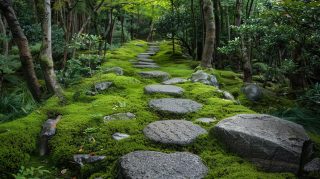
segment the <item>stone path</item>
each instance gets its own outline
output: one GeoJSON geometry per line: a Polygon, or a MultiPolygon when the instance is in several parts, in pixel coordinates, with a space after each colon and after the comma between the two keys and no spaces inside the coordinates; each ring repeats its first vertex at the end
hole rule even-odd
{"type": "Polygon", "coordinates": [[[147,52],[146,53],[142,53],[137,56],[138,61],[137,62],[133,62],[133,66],[136,68],[159,68],[159,67],[150,57],[154,55],[159,51],[159,47],[155,46],[150,46],[147,52]]]}
{"type": "Polygon", "coordinates": [[[155,99],[150,101],[149,103],[149,107],[161,113],[165,114],[169,113],[170,114],[186,114],[194,112],[196,112],[201,109],[203,105],[194,101],[189,99],[171,98],[163,98],[161,99],[155,99]]]}
{"type": "Polygon", "coordinates": [[[157,93],[173,95],[178,96],[182,95],[184,91],[184,89],[180,87],[172,85],[160,85],[156,84],[154,85],[149,85],[144,88],[145,92],[145,93],[150,94],[157,93]]]}

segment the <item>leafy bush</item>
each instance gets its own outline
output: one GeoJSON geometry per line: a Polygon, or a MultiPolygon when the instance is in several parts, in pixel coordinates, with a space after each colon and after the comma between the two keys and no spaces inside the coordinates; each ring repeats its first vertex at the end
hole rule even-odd
{"type": "Polygon", "coordinates": [[[90,70],[88,67],[84,67],[79,59],[71,59],[67,61],[66,69],[64,70],[59,70],[57,73],[57,77],[60,83],[67,87],[71,85],[76,84],[81,80],[83,74],[87,74],[91,71],[90,70]]]}
{"type": "Polygon", "coordinates": [[[13,176],[17,179],[39,179],[46,178],[46,174],[49,174],[50,172],[50,171],[43,169],[43,166],[35,167],[26,168],[23,166],[21,166],[21,167],[18,174],[14,174],[13,176]]]}
{"type": "Polygon", "coordinates": [[[307,91],[306,92],[299,100],[305,105],[313,109],[319,109],[320,107],[320,83],[316,83],[314,86],[307,91]]]}

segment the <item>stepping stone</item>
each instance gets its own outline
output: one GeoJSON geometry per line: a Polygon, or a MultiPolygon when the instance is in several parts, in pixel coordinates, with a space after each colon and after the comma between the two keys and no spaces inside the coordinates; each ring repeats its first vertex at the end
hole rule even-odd
{"type": "Polygon", "coordinates": [[[146,52],[144,53],[140,53],[140,55],[147,55],[152,56],[156,53],[152,52],[146,52]]]}
{"type": "Polygon", "coordinates": [[[147,62],[154,63],[154,60],[150,59],[138,59],[139,62],[147,62]]]}
{"type": "Polygon", "coordinates": [[[203,105],[189,99],[169,98],[164,98],[162,99],[154,99],[149,102],[149,107],[151,107],[153,109],[162,113],[181,114],[185,114],[189,113],[196,112],[201,109],[203,105]]]}
{"type": "Polygon", "coordinates": [[[73,158],[76,163],[82,166],[86,163],[92,163],[100,161],[106,158],[105,156],[95,156],[87,154],[76,154],[78,155],[74,155],[73,158]]]}
{"type": "Polygon", "coordinates": [[[159,78],[163,80],[167,80],[168,79],[170,75],[168,73],[161,71],[148,71],[144,72],[139,72],[140,76],[142,76],[144,78],[159,78]]]}
{"type": "Polygon", "coordinates": [[[151,56],[149,55],[144,54],[140,54],[136,57],[141,58],[149,58],[151,56]]]}
{"type": "Polygon", "coordinates": [[[137,62],[133,62],[134,65],[156,65],[156,63],[150,62],[139,61],[137,62]]]}
{"type": "Polygon", "coordinates": [[[304,163],[308,160],[311,153],[312,146],[310,139],[302,126],[292,122],[268,115],[254,114],[240,114],[220,121],[213,129],[216,136],[221,142],[225,144],[226,148],[235,153],[251,161],[259,167],[266,171],[277,172],[291,172],[297,174],[302,166],[300,164],[304,163]]]}
{"type": "Polygon", "coordinates": [[[135,118],[136,117],[135,114],[128,112],[126,113],[118,113],[110,115],[104,117],[104,120],[105,122],[115,120],[130,120],[135,118]]]}
{"type": "Polygon", "coordinates": [[[200,157],[197,156],[188,152],[178,152],[169,154],[160,152],[152,151],[136,151],[128,154],[120,158],[120,174],[119,178],[138,179],[146,178],[163,179],[198,179],[203,178],[208,174],[208,169],[203,163],[200,157]]]}
{"type": "Polygon", "coordinates": [[[106,69],[102,72],[105,73],[115,73],[115,74],[120,76],[124,74],[123,69],[120,67],[114,67],[106,69]]]}
{"type": "Polygon", "coordinates": [[[153,65],[134,65],[135,68],[159,68],[159,66],[155,64],[151,64],[153,65]]]}
{"type": "Polygon", "coordinates": [[[183,94],[184,90],[183,88],[177,86],[169,85],[160,85],[154,84],[156,85],[149,85],[144,88],[145,93],[150,94],[157,93],[173,95],[179,96],[183,94]]]}
{"type": "Polygon", "coordinates": [[[153,141],[158,142],[165,144],[187,145],[192,143],[199,135],[208,133],[207,132],[207,131],[199,126],[192,123],[192,122],[184,120],[166,120],[162,121],[157,121],[150,124],[146,127],[143,131],[146,137],[153,141]]]}
{"type": "Polygon", "coordinates": [[[198,70],[198,71],[192,74],[191,79],[192,82],[198,82],[208,85],[219,87],[219,84],[217,79],[215,75],[211,75],[201,70],[198,70]]]}
{"type": "Polygon", "coordinates": [[[126,138],[130,137],[130,135],[121,133],[115,133],[112,135],[113,139],[114,139],[118,141],[126,138]]]}
{"type": "Polygon", "coordinates": [[[199,118],[195,120],[196,122],[207,123],[208,124],[216,121],[216,119],[214,118],[199,118]]]}
{"type": "Polygon", "coordinates": [[[162,84],[169,85],[183,83],[187,82],[187,80],[182,78],[174,78],[170,79],[166,81],[162,82],[162,84]]]}
{"type": "Polygon", "coordinates": [[[111,82],[102,82],[95,84],[95,86],[94,87],[96,91],[100,92],[108,89],[113,83],[111,82]]]}

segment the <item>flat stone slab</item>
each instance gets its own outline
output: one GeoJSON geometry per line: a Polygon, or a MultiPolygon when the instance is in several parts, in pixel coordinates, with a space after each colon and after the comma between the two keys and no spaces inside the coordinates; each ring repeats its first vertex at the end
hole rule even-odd
{"type": "Polygon", "coordinates": [[[149,62],[139,61],[137,62],[133,62],[134,65],[157,65],[157,64],[153,62],[149,62]]]}
{"type": "Polygon", "coordinates": [[[168,73],[161,71],[148,71],[144,72],[139,72],[140,76],[141,76],[145,78],[161,78],[162,80],[166,80],[168,79],[170,75],[168,73]]]}
{"type": "Polygon", "coordinates": [[[306,163],[300,159],[306,160],[310,156],[311,142],[305,131],[301,125],[272,116],[268,115],[254,114],[240,114],[220,121],[213,129],[218,139],[231,151],[236,153],[241,156],[250,160],[259,167],[267,171],[278,172],[292,172],[297,174],[300,168],[302,168],[301,163],[306,163]]]}
{"type": "Polygon", "coordinates": [[[141,58],[149,58],[151,56],[147,54],[140,54],[136,57],[141,58]]]}
{"type": "Polygon", "coordinates": [[[153,85],[149,85],[144,88],[145,93],[149,94],[158,93],[165,94],[174,95],[178,96],[183,94],[184,90],[183,88],[177,86],[171,85],[159,85],[155,84],[153,85]]]}
{"type": "Polygon", "coordinates": [[[120,67],[111,67],[113,68],[108,68],[103,71],[103,73],[115,73],[115,74],[120,76],[124,74],[124,72],[122,68],[120,67]]]}
{"type": "Polygon", "coordinates": [[[155,64],[151,64],[147,65],[134,65],[135,68],[159,68],[159,66],[155,64]]]}
{"type": "Polygon", "coordinates": [[[131,135],[120,133],[115,133],[111,136],[114,137],[112,138],[118,141],[123,139],[131,137],[129,136],[131,135]]]}
{"type": "Polygon", "coordinates": [[[166,120],[162,121],[157,121],[150,124],[146,127],[145,127],[143,131],[146,137],[153,141],[158,142],[165,144],[187,145],[192,143],[199,135],[208,133],[207,132],[207,131],[199,126],[192,123],[192,122],[184,120],[166,120]]]}
{"type": "Polygon", "coordinates": [[[193,113],[191,112],[196,112],[201,109],[203,105],[189,99],[169,98],[164,98],[162,99],[154,99],[149,102],[149,107],[150,107],[155,110],[163,113],[182,114],[193,113]]]}
{"type": "Polygon", "coordinates": [[[208,169],[203,163],[200,157],[196,155],[186,152],[179,152],[168,154],[160,152],[150,151],[135,151],[124,156],[120,158],[120,174],[119,178],[136,179],[148,178],[161,179],[198,179],[203,178],[208,174],[208,169]]]}
{"type": "Polygon", "coordinates": [[[170,79],[166,81],[162,82],[162,84],[167,85],[178,84],[187,82],[188,80],[181,78],[174,78],[170,79]]]}
{"type": "Polygon", "coordinates": [[[144,53],[140,53],[140,55],[147,55],[152,56],[156,54],[153,52],[146,52],[144,53]]]}
{"type": "Polygon", "coordinates": [[[110,115],[104,117],[105,122],[115,120],[130,120],[135,118],[136,117],[135,114],[128,112],[126,113],[118,113],[110,115]]]}
{"type": "Polygon", "coordinates": [[[214,118],[199,118],[195,120],[196,122],[207,123],[208,124],[216,121],[216,119],[214,118]]]}
{"type": "Polygon", "coordinates": [[[143,59],[139,58],[138,61],[140,62],[144,62],[155,63],[154,60],[150,59],[143,59]]]}

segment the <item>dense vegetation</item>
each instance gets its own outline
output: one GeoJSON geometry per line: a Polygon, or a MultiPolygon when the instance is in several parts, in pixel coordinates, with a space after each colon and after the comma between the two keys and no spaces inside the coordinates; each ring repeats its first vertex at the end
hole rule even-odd
{"type": "Polygon", "coordinates": [[[315,143],[315,151],[319,156],[320,136],[320,2],[315,0],[304,1],[296,0],[267,1],[257,0],[153,0],[149,1],[139,0],[124,1],[120,0],[42,0],[0,0],[0,174],[0,178],[16,177],[65,178],[76,176],[80,178],[115,178],[117,174],[117,164],[119,157],[136,150],[151,150],[167,152],[180,151],[188,151],[200,156],[209,169],[208,178],[296,178],[292,173],[268,173],[259,170],[249,162],[231,153],[227,153],[212,134],[200,136],[192,145],[182,147],[156,144],[146,139],[141,131],[148,123],[161,119],[169,119],[173,116],[159,115],[148,108],[147,103],[150,99],[170,96],[162,94],[145,95],[143,89],[148,84],[162,82],[157,79],[144,79],[137,73],[148,69],[139,70],[133,67],[130,60],[135,59],[138,54],[147,51],[147,42],[158,42],[161,50],[151,58],[161,66],[158,70],[167,72],[173,77],[190,78],[192,73],[200,69],[217,77],[221,89],[229,92],[235,97],[236,101],[225,100],[216,87],[198,83],[188,82],[176,85],[185,89],[183,97],[200,102],[205,106],[198,112],[179,117],[193,121],[204,116],[213,116],[218,120],[211,124],[198,123],[207,130],[227,117],[243,113],[268,113],[301,124],[315,143]],[[39,157],[39,136],[43,122],[59,115],[63,116],[57,127],[57,134],[49,141],[50,155],[39,157]],[[108,156],[101,162],[80,167],[71,161],[74,153],[88,153],[108,156]],[[242,91],[242,87],[252,83],[258,84],[263,90],[263,96],[257,101],[249,100],[242,91]],[[103,117],[118,112],[131,112],[136,114],[137,119],[129,122],[114,121],[104,124],[103,117]],[[113,86],[105,92],[92,96],[88,94],[94,84],[103,81],[113,82],[113,86]],[[119,141],[113,140],[111,136],[116,132],[130,133],[130,138],[119,141]],[[122,77],[106,71],[113,67],[121,67],[125,73],[122,77]]]}

